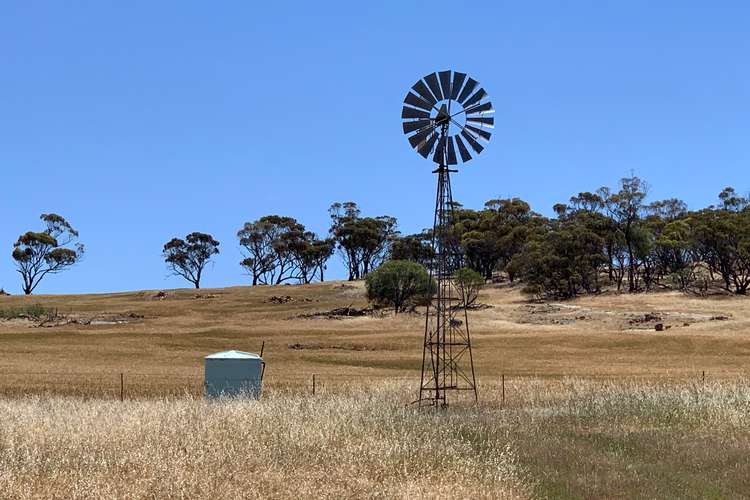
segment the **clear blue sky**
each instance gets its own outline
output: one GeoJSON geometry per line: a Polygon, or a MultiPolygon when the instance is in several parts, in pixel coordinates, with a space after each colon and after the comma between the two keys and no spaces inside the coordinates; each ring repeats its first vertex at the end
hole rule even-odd
{"type": "MultiPolygon", "coordinates": [[[[169,277],[159,253],[166,240],[195,230],[209,232],[221,241],[221,252],[202,283],[207,287],[245,284],[235,233],[242,223],[272,213],[294,216],[317,233],[327,232],[327,207],[334,201],[356,200],[367,215],[394,214],[406,234],[430,225],[434,186],[431,165],[411,150],[401,132],[400,110],[405,91],[423,74],[450,68],[471,73],[488,89],[496,108],[496,132],[488,149],[454,178],[454,196],[468,206],[480,207],[489,198],[519,196],[543,214],[576,192],[613,184],[632,169],[652,184],[652,198],[681,197],[693,208],[711,204],[725,184],[746,192],[750,185],[750,3],[743,1],[636,1],[500,2],[108,2],[4,2],[0,10],[0,168],[3,174],[0,214],[0,286],[18,294],[19,283],[10,254],[19,233],[40,227],[39,214],[53,211],[66,217],[80,232],[88,253],[80,266],[41,283],[38,293],[92,292],[179,287],[186,283],[169,277]]],[[[343,277],[341,266],[332,261],[329,276],[343,277]]]]}

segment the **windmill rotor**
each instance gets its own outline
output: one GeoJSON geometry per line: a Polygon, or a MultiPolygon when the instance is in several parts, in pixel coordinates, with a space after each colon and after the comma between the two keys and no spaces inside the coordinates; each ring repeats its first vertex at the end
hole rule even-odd
{"type": "Polygon", "coordinates": [[[401,114],[403,131],[413,149],[425,158],[431,157],[434,163],[452,165],[468,162],[484,150],[484,145],[490,140],[494,126],[494,108],[487,93],[476,80],[464,73],[448,70],[429,74],[419,80],[411,87],[404,100],[401,114]]]}

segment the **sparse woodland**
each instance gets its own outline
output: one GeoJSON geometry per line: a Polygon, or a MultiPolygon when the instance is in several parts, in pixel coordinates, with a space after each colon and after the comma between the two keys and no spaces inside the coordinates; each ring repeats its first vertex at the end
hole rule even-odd
{"type": "MultiPolygon", "coordinates": [[[[529,204],[519,198],[490,200],[479,210],[455,204],[452,236],[459,250],[462,267],[476,271],[487,280],[506,280],[522,283],[527,294],[538,297],[571,298],[581,294],[597,293],[606,288],[633,293],[667,288],[701,295],[721,291],[745,296],[750,285],[750,211],[748,199],[729,186],[719,193],[717,205],[692,211],[679,199],[649,201],[647,183],[635,176],[622,179],[616,188],[603,187],[593,192],[582,192],[554,206],[555,217],[546,217],[532,210],[529,204]]],[[[426,229],[418,234],[404,235],[399,232],[396,218],[391,216],[365,217],[355,202],[333,203],[330,210],[331,226],[327,238],[320,238],[291,217],[269,216],[245,224],[237,234],[247,257],[241,262],[255,284],[306,283],[323,279],[327,261],[335,254],[343,261],[350,281],[363,278],[387,260],[413,261],[429,269],[432,260],[431,229],[426,229]]]]}

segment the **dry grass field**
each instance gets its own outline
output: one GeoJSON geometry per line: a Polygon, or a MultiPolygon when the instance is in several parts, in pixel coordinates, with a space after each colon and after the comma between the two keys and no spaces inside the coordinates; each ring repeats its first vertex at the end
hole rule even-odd
{"type": "Polygon", "coordinates": [[[99,295],[0,297],[0,365],[0,497],[274,497],[635,498],[742,498],[750,496],[750,299],[735,297],[694,298],[671,292],[636,295],[607,294],[561,303],[531,303],[512,286],[498,284],[483,291],[479,301],[489,306],[469,313],[481,402],[476,406],[458,401],[447,410],[425,412],[407,404],[415,398],[424,316],[380,314],[351,317],[312,315],[347,306],[365,308],[362,283],[332,282],[302,286],[153,291],[99,295]],[[259,402],[204,403],[201,399],[203,355],[225,349],[258,351],[264,340],[267,366],[264,398],[259,402]],[[124,373],[126,402],[119,402],[120,373],[124,373]],[[30,320],[22,312],[36,308],[45,312],[30,320]],[[311,374],[317,374],[317,395],[310,395],[311,374]],[[502,373],[506,380],[505,403],[499,383],[502,373]]]}

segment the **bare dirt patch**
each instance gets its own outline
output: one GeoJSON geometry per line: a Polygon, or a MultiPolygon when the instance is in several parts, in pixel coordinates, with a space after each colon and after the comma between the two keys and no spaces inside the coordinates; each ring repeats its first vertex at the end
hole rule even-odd
{"type": "Polygon", "coordinates": [[[676,311],[615,311],[582,306],[571,304],[549,303],[540,304],[525,304],[516,308],[513,314],[515,321],[520,324],[557,325],[571,325],[581,322],[594,322],[605,323],[620,330],[650,330],[661,331],[676,327],[687,327],[694,323],[713,321],[726,321],[733,318],[728,314],[708,314],[688,313],[676,311]]]}

